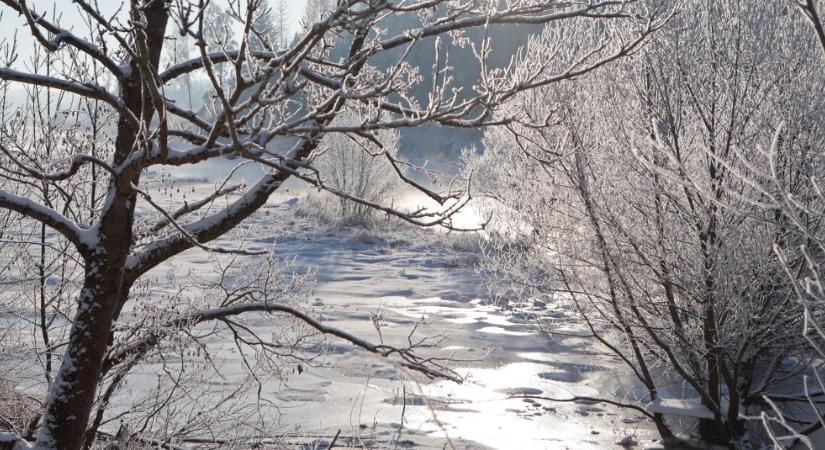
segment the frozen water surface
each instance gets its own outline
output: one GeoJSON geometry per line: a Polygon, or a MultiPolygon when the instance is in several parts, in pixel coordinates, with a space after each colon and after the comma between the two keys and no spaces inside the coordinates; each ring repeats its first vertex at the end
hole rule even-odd
{"type": "MultiPolygon", "coordinates": [[[[338,430],[352,442],[378,442],[401,448],[594,449],[620,448],[614,443],[630,435],[643,446],[654,446],[656,431],[633,414],[608,406],[524,398],[528,396],[566,399],[575,395],[608,396],[629,390],[618,362],[573,334],[583,331],[566,321],[567,311],[559,305],[542,305],[542,311],[552,317],[544,326],[556,326],[574,335],[556,336],[541,332],[530,318],[538,310],[506,310],[483,303],[483,282],[470,266],[454,263],[458,250],[430,244],[404,233],[374,233],[345,229],[307,229],[306,224],[295,218],[296,198],[283,195],[275,198],[246,228],[247,249],[272,249],[282,257],[291,259],[294,270],[314,269],[317,281],[309,299],[314,315],[329,324],[373,341],[404,342],[417,323],[416,336],[439,336],[442,340],[438,349],[422,350],[418,353],[455,357],[454,369],[465,378],[464,383],[427,380],[340,341],[330,341],[318,359],[282,379],[264,382],[261,397],[275,407],[266,409],[267,419],[288,435],[331,436],[338,430]],[[381,334],[380,338],[372,319],[380,315],[381,334]]],[[[176,277],[211,271],[210,260],[202,251],[192,250],[151,272],[154,281],[150,295],[170,294],[176,291],[176,277]]],[[[231,392],[244,377],[243,364],[233,343],[214,338],[207,343],[222,371],[206,383],[213,393],[231,392]]],[[[152,385],[160,366],[151,362],[135,370],[129,380],[129,392],[122,402],[139,398],[142,387],[152,385]]],[[[272,318],[253,315],[245,324],[264,335],[273,332],[272,318]]]]}

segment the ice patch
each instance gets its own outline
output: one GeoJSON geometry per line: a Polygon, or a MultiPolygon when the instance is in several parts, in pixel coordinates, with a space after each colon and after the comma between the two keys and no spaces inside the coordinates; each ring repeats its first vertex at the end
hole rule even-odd
{"type": "MultiPolygon", "coordinates": [[[[689,398],[685,399],[675,398],[658,398],[647,405],[647,410],[652,413],[659,413],[668,415],[701,419],[712,419],[714,415],[708,408],[701,404],[700,398],[689,398]]],[[[727,411],[727,404],[723,402],[722,407],[723,413],[727,411]]],[[[740,405],[739,411],[745,411],[744,405],[740,405]]],[[[746,417],[740,412],[739,417],[743,419],[746,417]]]]}
{"type": "Polygon", "coordinates": [[[495,334],[513,336],[529,336],[534,335],[537,333],[531,332],[517,331],[509,330],[496,326],[489,326],[477,330],[484,333],[495,334]]]}

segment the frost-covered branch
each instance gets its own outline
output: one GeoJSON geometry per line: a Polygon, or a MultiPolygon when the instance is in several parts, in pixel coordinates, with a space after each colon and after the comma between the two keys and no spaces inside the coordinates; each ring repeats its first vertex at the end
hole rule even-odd
{"type": "MultiPolygon", "coordinates": [[[[24,0],[0,0],[12,10],[25,17],[29,25],[31,33],[41,45],[50,51],[57,51],[63,43],[65,43],[90,56],[107,68],[110,72],[119,78],[124,75],[122,68],[96,45],[86,40],[50,21],[40,14],[29,8],[24,0]],[[40,30],[40,27],[55,37],[47,39],[40,30]]],[[[89,8],[85,1],[80,3],[89,8]]]]}
{"type": "Polygon", "coordinates": [[[243,188],[244,184],[237,184],[229,186],[223,187],[214,191],[213,193],[199,200],[192,202],[184,202],[184,204],[173,212],[168,213],[169,218],[165,218],[154,225],[150,228],[149,233],[156,233],[169,225],[172,220],[178,220],[183,216],[198,210],[211,203],[218,198],[237,191],[243,188]]]}
{"type": "Polygon", "coordinates": [[[52,88],[64,91],[88,98],[104,101],[119,110],[126,111],[126,107],[118,98],[111,94],[103,87],[88,83],[81,83],[74,81],[61,79],[38,74],[34,74],[22,72],[8,68],[0,68],[0,80],[5,80],[27,84],[52,88]]]}
{"type": "MultiPolygon", "coordinates": [[[[175,321],[164,324],[160,329],[172,333],[185,324],[189,325],[212,321],[221,321],[250,312],[283,313],[299,319],[322,334],[333,336],[348,342],[361,349],[395,361],[401,366],[423,374],[431,378],[441,378],[461,382],[462,378],[450,369],[436,362],[431,358],[420,357],[416,354],[414,345],[408,348],[401,348],[383,344],[375,344],[346,331],[325,324],[299,309],[288,305],[265,302],[241,302],[228,306],[193,312],[175,321]],[[396,360],[391,359],[395,354],[396,360]]],[[[116,348],[104,361],[103,372],[107,372],[117,365],[140,354],[144,354],[154,348],[164,336],[158,333],[152,333],[122,348],[116,348]]]]}
{"type": "Polygon", "coordinates": [[[824,55],[825,53],[825,25],[824,27],[817,7],[816,0],[788,0],[795,4],[803,13],[807,17],[815,32],[817,38],[822,48],[824,55]]]}
{"type": "Polygon", "coordinates": [[[59,232],[75,245],[82,254],[85,254],[92,250],[95,244],[94,230],[81,229],[77,224],[58,212],[46,206],[38,204],[30,199],[16,195],[0,190],[0,208],[11,210],[40,222],[59,232]]]}

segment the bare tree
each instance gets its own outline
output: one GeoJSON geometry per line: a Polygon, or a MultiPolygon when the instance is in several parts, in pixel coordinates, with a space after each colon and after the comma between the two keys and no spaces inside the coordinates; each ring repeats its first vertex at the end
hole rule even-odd
{"type": "MultiPolygon", "coordinates": [[[[311,162],[322,178],[326,180],[330,188],[340,192],[344,192],[373,204],[392,204],[393,195],[397,197],[403,184],[402,178],[407,169],[399,159],[398,151],[400,138],[398,130],[380,130],[375,133],[375,139],[370,141],[360,138],[337,134],[325,136],[311,162]]],[[[359,203],[348,198],[322,191],[312,194],[302,209],[304,213],[313,214],[331,221],[342,221],[346,223],[367,225],[378,210],[364,203],[359,203]]],[[[357,116],[350,112],[342,112],[337,120],[343,124],[357,124],[357,116]]]]}
{"type": "MultiPolygon", "coordinates": [[[[514,109],[524,111],[524,120],[488,132],[486,149],[477,178],[493,199],[498,200],[511,221],[508,231],[517,235],[518,247],[508,236],[498,258],[511,267],[492,267],[512,274],[510,283],[542,294],[560,296],[571,303],[585,323],[587,334],[624,360],[645,394],[627,393],[631,404],[645,409],[664,439],[675,435],[670,417],[687,416],[697,419],[700,438],[728,445],[750,437],[748,421],[762,412],[776,418],[774,404],[804,401],[805,396],[778,394],[818,362],[798,332],[805,317],[785,268],[797,276],[805,263],[799,255],[784,263],[773,253],[772,246],[802,243],[778,209],[764,209],[765,193],[737,175],[743,170],[768,167],[759,150],[771,142],[777,120],[795,124],[784,139],[779,165],[782,178],[791,181],[792,195],[808,198],[798,181],[820,171],[824,162],[814,144],[823,136],[821,125],[812,121],[823,108],[805,93],[822,89],[823,77],[809,62],[819,51],[802,36],[804,30],[785,2],[761,2],[679,2],[672,29],[663,32],[634,58],[612,66],[609,74],[596,74],[568,86],[522,97],[514,109]],[[684,388],[692,399],[674,398],[666,392],[673,383],[684,388]]],[[[806,216],[802,222],[818,227],[819,221],[806,216]]],[[[535,46],[552,49],[555,38],[535,46]]]]}
{"type": "MultiPolygon", "coordinates": [[[[205,308],[171,308],[177,315],[148,316],[124,327],[131,299],[145,285],[144,274],[192,248],[230,255],[255,253],[233,244],[229,248],[213,244],[255,213],[290,176],[300,178],[315,186],[421,226],[449,226],[449,219],[470,199],[466,189],[440,194],[402,176],[403,181],[422,191],[442,208],[404,212],[331,187],[311,164],[311,156],[325,136],[337,133],[374,140],[376,131],[432,124],[456,127],[482,127],[510,122],[510,117],[491,115],[496,107],[519,93],[588,73],[637,49],[662,22],[631,1],[609,0],[571,5],[567,2],[510,0],[504,2],[347,0],[323,10],[297,41],[276,52],[250,49],[251,31],[261,6],[260,0],[231,0],[225,8],[207,1],[161,0],[131,1],[113,14],[99,10],[97,3],[76,0],[77,11],[93,25],[88,36],[81,36],[21,0],[1,0],[7,13],[22,18],[35,41],[59,63],[49,74],[9,64],[0,69],[0,80],[45,87],[68,96],[107,105],[115,117],[110,141],[97,136],[111,148],[111,153],[86,153],[81,147],[65,146],[60,162],[46,167],[36,163],[29,147],[4,149],[0,207],[45,225],[71,244],[71,252],[84,266],[74,309],[68,317],[71,326],[40,413],[31,428],[37,428],[35,448],[77,449],[88,444],[101,422],[101,414],[124,375],[148,353],[170,341],[186,325],[221,322],[232,330],[232,318],[252,312],[289,315],[320,333],[334,336],[430,376],[455,378],[442,361],[420,357],[413,349],[374,344],[322,323],[263,289],[250,289],[205,308]],[[406,93],[422,76],[404,60],[412,46],[441,44],[442,37],[456,45],[469,44],[461,35],[465,30],[502,24],[547,24],[575,19],[617,22],[631,30],[613,45],[591,48],[565,62],[557,72],[528,60],[514,60],[508,67],[492,68],[485,63],[491,49],[490,41],[471,43],[483,69],[472,93],[455,90],[447,55],[439,55],[432,70],[433,89],[427,99],[414,99],[406,93]],[[167,205],[150,188],[148,170],[159,166],[180,167],[230,154],[264,166],[269,170],[249,188],[221,186],[201,200],[189,202],[173,196],[167,205]],[[166,97],[166,85],[195,72],[205,74],[210,86],[206,110],[192,111],[166,97]],[[54,192],[83,180],[92,169],[106,180],[102,191],[83,198],[88,214],[74,214],[79,197],[65,194],[58,206],[31,194],[27,187],[46,185],[54,192]],[[162,69],[160,63],[172,21],[199,56],[162,69]],[[417,13],[421,19],[412,29],[388,30],[380,27],[385,16],[417,13]],[[355,124],[341,124],[334,119],[345,107],[357,110],[362,118],[355,124]],[[380,56],[392,54],[396,62],[384,68],[370,64],[380,56]],[[277,151],[274,142],[289,136],[294,144],[286,151],[277,151]],[[106,75],[89,80],[89,66],[98,65],[106,75]],[[147,224],[141,209],[155,210],[157,221],[147,224]]],[[[255,334],[245,337],[242,331],[237,334],[259,348],[278,348],[255,334]]]]}
{"type": "MultiPolygon", "coordinates": [[[[739,179],[756,187],[762,194],[761,202],[755,206],[771,211],[798,235],[796,240],[775,243],[773,250],[785,270],[803,314],[801,332],[817,358],[812,368],[803,375],[800,386],[794,396],[798,408],[790,410],[780,403],[766,397],[773,409],[771,414],[762,413],[761,418],[775,448],[786,449],[796,448],[802,445],[813,450],[818,445],[810,436],[825,428],[825,328],[825,299],[822,281],[822,259],[825,252],[821,223],[825,208],[823,194],[818,175],[821,170],[812,170],[799,177],[793,177],[788,175],[788,142],[793,139],[796,130],[813,126],[807,123],[801,125],[786,117],[787,123],[776,128],[773,141],[759,156],[764,164],[757,166],[749,166],[735,174],[739,179]]],[[[820,72],[824,67],[821,57],[825,57],[825,33],[817,0],[792,0],[790,1],[807,20],[822,51],[819,64],[812,67],[820,72]]],[[[792,163],[803,165],[808,163],[792,153],[792,163]]],[[[810,151],[818,151],[817,141],[812,139],[810,151]]]]}
{"type": "Polygon", "coordinates": [[[250,40],[250,49],[254,51],[257,50],[281,50],[287,48],[289,37],[289,30],[287,24],[288,18],[288,14],[284,0],[278,0],[272,7],[264,2],[261,6],[259,15],[255,21],[252,31],[254,35],[250,40]]]}

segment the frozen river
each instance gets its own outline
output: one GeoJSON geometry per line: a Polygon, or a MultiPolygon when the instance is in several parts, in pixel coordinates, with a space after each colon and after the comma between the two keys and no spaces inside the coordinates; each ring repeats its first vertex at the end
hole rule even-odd
{"type": "MultiPolygon", "coordinates": [[[[293,221],[296,200],[283,196],[273,200],[257,221],[270,221],[278,232],[250,234],[247,248],[274,246],[279,257],[291,259],[293,270],[313,269],[316,275],[309,302],[311,311],[326,323],[373,341],[404,342],[417,323],[416,336],[439,337],[438,348],[419,350],[419,354],[453,357],[455,370],[465,378],[464,384],[423,379],[345,342],[329,340],[321,357],[278,380],[265,383],[262,396],[271,407],[268,419],[289,436],[331,436],[341,429],[341,438],[353,444],[424,448],[452,448],[545,449],[599,449],[617,447],[614,443],[632,434],[640,444],[652,444],[657,435],[639,416],[604,405],[541,401],[517,397],[527,394],[565,399],[574,395],[606,397],[631,388],[623,385],[620,365],[608,355],[594,350],[586,339],[579,338],[565,306],[536,304],[517,310],[506,310],[484,303],[485,284],[471,266],[474,256],[466,238],[452,247],[416,239],[412,229],[397,233],[321,228],[307,231],[301,221],[293,221]],[[564,333],[557,336],[540,332],[535,325],[539,316],[545,328],[564,333]]],[[[223,386],[230,390],[244,375],[243,364],[228,344],[219,360],[223,386]]],[[[169,266],[158,268],[156,272],[204,272],[209,262],[200,251],[190,251],[169,266]]],[[[264,334],[273,328],[267,317],[249,319],[245,325],[264,334]]],[[[151,377],[155,370],[147,365],[134,378],[151,377]]],[[[215,340],[210,344],[219,349],[226,344],[215,340]]]]}

